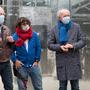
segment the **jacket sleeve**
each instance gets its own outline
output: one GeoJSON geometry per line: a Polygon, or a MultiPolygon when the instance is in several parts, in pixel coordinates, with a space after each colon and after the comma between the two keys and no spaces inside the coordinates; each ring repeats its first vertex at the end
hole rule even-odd
{"type": "Polygon", "coordinates": [[[18,38],[19,38],[16,32],[12,35],[12,36],[15,42],[18,38]]]}
{"type": "Polygon", "coordinates": [[[13,47],[13,51],[11,55],[11,59],[14,63],[15,62],[17,58],[16,59],[16,55],[15,52],[16,54],[15,49],[16,49],[14,45],[13,47]]]}
{"type": "Polygon", "coordinates": [[[35,37],[36,43],[36,54],[35,59],[36,61],[40,61],[41,51],[41,45],[40,40],[37,34],[36,35],[36,39],[35,37]]]}
{"type": "Polygon", "coordinates": [[[77,38],[77,42],[73,43],[74,50],[83,48],[86,44],[86,35],[80,30],[80,26],[78,26],[77,38]]]}
{"type": "Polygon", "coordinates": [[[53,29],[49,32],[48,37],[48,48],[53,51],[60,51],[60,45],[61,44],[57,43],[56,42],[55,30],[53,29]]]}
{"type": "MultiPolygon", "coordinates": [[[[13,49],[13,51],[11,55],[11,59],[14,63],[15,62],[17,58],[16,57],[16,46],[14,44],[13,49]]],[[[15,41],[16,41],[18,37],[16,33],[15,32],[12,36],[14,40],[15,41]]]]}

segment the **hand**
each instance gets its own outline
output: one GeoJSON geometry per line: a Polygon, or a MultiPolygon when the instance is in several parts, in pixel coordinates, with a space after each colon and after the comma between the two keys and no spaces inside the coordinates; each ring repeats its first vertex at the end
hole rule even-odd
{"type": "Polygon", "coordinates": [[[68,52],[68,48],[64,48],[66,47],[63,45],[59,47],[65,52],[68,52]]]}
{"type": "Polygon", "coordinates": [[[21,61],[17,60],[16,59],[15,65],[16,69],[19,68],[23,65],[24,65],[21,61]]]}
{"type": "Polygon", "coordinates": [[[12,36],[7,36],[6,38],[9,42],[13,43],[14,41],[12,36]]]}
{"type": "Polygon", "coordinates": [[[39,62],[35,61],[37,62],[34,62],[33,66],[38,66],[39,62]]]}
{"type": "Polygon", "coordinates": [[[0,38],[0,44],[2,42],[2,38],[0,38]]]}
{"type": "Polygon", "coordinates": [[[69,49],[73,48],[73,45],[71,44],[66,44],[64,47],[68,49],[71,48],[69,49]]]}

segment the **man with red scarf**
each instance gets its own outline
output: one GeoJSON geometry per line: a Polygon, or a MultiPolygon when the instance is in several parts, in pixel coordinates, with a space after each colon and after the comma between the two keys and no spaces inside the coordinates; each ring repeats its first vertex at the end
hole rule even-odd
{"type": "Polygon", "coordinates": [[[17,80],[19,88],[19,90],[26,90],[27,88],[27,82],[29,75],[31,78],[34,89],[35,90],[42,90],[42,80],[41,73],[39,65],[40,58],[41,52],[41,48],[40,41],[38,37],[37,33],[32,31],[31,23],[28,19],[24,17],[20,17],[17,21],[16,26],[16,32],[12,35],[14,36],[10,36],[6,38],[11,42],[15,42],[14,48],[13,51],[12,56],[11,58],[14,63],[16,71],[18,71],[19,76],[17,76],[17,80]]]}

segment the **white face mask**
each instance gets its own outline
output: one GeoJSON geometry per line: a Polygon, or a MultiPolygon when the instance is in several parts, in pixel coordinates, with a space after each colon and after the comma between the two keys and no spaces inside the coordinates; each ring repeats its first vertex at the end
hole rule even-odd
{"type": "Polygon", "coordinates": [[[67,17],[63,17],[62,21],[64,24],[68,24],[70,21],[71,20],[69,16],[65,16],[67,17]]]}
{"type": "Polygon", "coordinates": [[[22,30],[27,31],[28,30],[30,26],[28,25],[23,25],[21,26],[22,30]]]}
{"type": "Polygon", "coordinates": [[[4,15],[0,15],[0,24],[3,24],[4,22],[5,15],[4,17],[4,15]]]}

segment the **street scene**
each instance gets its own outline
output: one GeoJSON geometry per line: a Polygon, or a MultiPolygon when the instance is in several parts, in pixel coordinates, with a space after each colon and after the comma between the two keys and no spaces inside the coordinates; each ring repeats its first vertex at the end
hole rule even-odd
{"type": "MultiPolygon", "coordinates": [[[[55,77],[45,76],[47,77],[43,77],[43,90],[58,90],[59,87],[58,82],[55,77]]],[[[80,82],[80,89],[83,90],[90,90],[90,84],[89,86],[90,82],[90,81],[86,81],[82,80],[80,82]]],[[[32,84],[30,80],[29,79],[28,85],[28,89],[26,90],[34,90],[32,84]]],[[[14,81],[14,90],[18,90],[18,87],[16,81],[14,81]]],[[[3,86],[0,80],[0,90],[4,90],[3,87],[3,86]]],[[[70,83],[68,83],[68,89],[66,90],[71,90],[70,87],[70,83]]]]}
{"type": "MultiPolygon", "coordinates": [[[[10,28],[12,36],[15,31],[15,26],[16,20],[20,17],[27,17],[30,21],[33,31],[37,32],[38,37],[39,35],[41,46],[41,50],[40,67],[42,75],[42,78],[43,90],[59,90],[59,81],[57,80],[56,63],[56,56],[55,58],[56,53],[48,49],[48,39],[50,30],[56,25],[57,19],[57,12],[58,10],[63,8],[68,9],[71,13],[71,17],[72,21],[73,21],[79,24],[81,28],[81,29],[86,35],[86,46],[80,50],[80,60],[82,72],[82,78],[79,83],[80,90],[90,90],[90,29],[90,0],[0,0],[0,7],[2,7],[5,11],[5,24],[10,28]]],[[[13,73],[13,82],[14,90],[18,90],[17,79],[13,73]]],[[[30,78],[29,77],[28,82],[27,90],[34,90],[33,87],[32,83],[30,78]]],[[[1,76],[0,79],[0,90],[4,90],[1,76]]],[[[71,90],[71,86],[69,81],[68,83],[68,89],[66,90],[71,90]]],[[[11,66],[12,64],[12,59],[11,61],[11,66]]],[[[78,57],[78,54],[77,55],[78,57]]],[[[12,67],[13,69],[13,66],[12,67]]]]}

